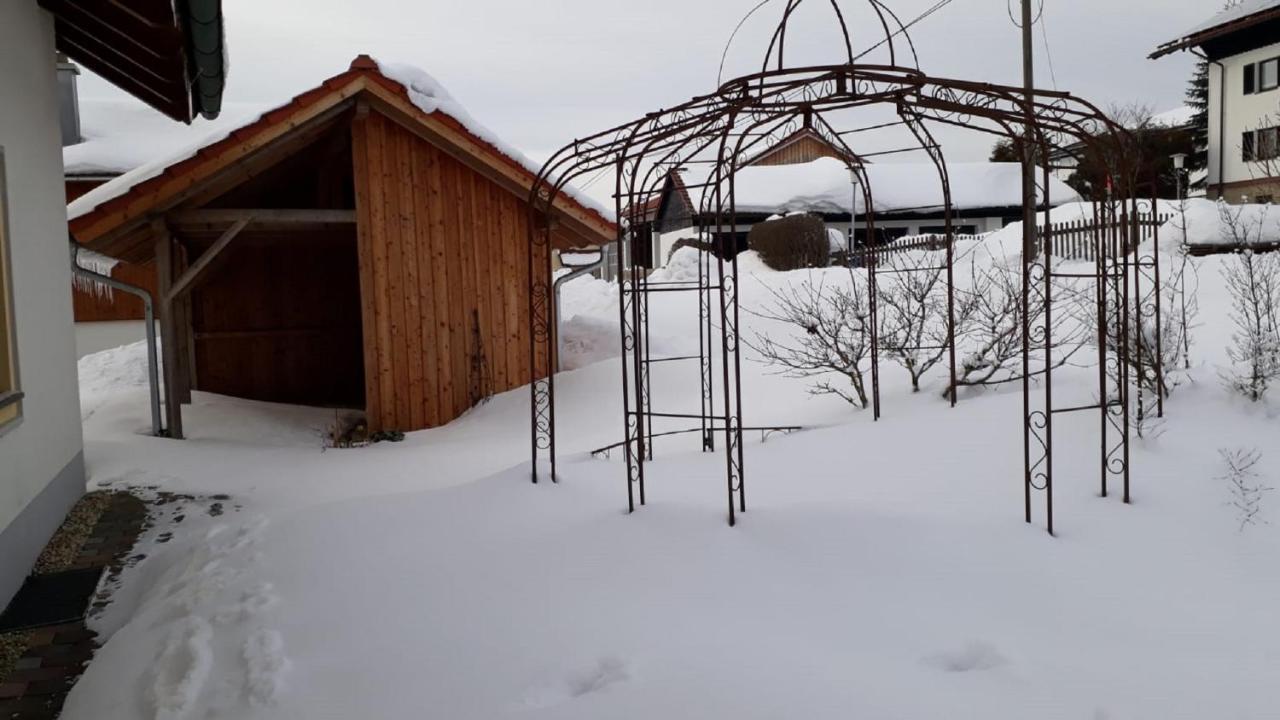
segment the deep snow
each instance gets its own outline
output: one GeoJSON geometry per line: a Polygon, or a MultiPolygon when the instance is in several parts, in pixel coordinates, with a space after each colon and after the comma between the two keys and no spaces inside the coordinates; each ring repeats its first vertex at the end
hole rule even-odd
{"type": "MultiPolygon", "coordinates": [[[[1014,387],[965,395],[954,411],[939,397],[938,374],[913,396],[900,369],[886,363],[882,422],[749,361],[744,366],[746,423],[804,423],[810,430],[747,445],[749,511],[734,530],[725,526],[723,456],[699,454],[687,439],[662,444],[648,474],[649,506],[627,517],[623,464],[586,453],[621,436],[615,288],[588,277],[565,287],[569,371],[558,378],[562,480],[558,485],[528,483],[528,391],[506,392],[447,427],[361,450],[321,450],[319,433],[333,413],[198,394],[186,416],[190,441],[148,439],[145,381],[136,344],[81,361],[87,460],[94,485],[151,485],[192,493],[231,493],[244,510],[219,518],[189,516],[167,545],[144,539],[148,559],[127,573],[118,599],[96,623],[108,641],[66,703],[67,720],[158,718],[890,718],[1073,719],[1270,718],[1280,705],[1279,530],[1270,524],[1239,531],[1216,450],[1252,446],[1263,451],[1262,478],[1280,486],[1277,404],[1251,406],[1226,394],[1215,376],[1230,332],[1218,258],[1197,259],[1202,309],[1191,372],[1169,403],[1162,436],[1134,443],[1134,505],[1096,497],[1096,416],[1066,416],[1059,428],[1058,538],[1022,522],[1020,392],[1014,387]]],[[[695,299],[668,293],[650,308],[663,348],[676,353],[697,339],[695,299]]],[[[745,309],[761,307],[774,289],[818,274],[839,283],[839,270],[773,273],[747,257],[741,289],[745,309]]],[[[696,374],[670,364],[657,371],[655,407],[674,407],[695,397],[696,374]]],[[[1016,225],[965,251],[968,258],[1001,259],[1019,236],[1016,225]]],[[[1095,371],[1079,367],[1061,373],[1063,392],[1087,393],[1095,371]]],[[[664,274],[687,272],[687,258],[677,257],[664,274]]],[[[1268,497],[1263,514],[1275,519],[1280,497],[1268,497]]],[[[766,325],[744,311],[747,334],[766,325]]]]}

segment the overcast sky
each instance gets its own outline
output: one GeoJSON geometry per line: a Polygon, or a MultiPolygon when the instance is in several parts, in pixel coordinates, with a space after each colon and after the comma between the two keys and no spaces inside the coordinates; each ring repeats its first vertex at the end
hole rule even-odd
{"type": "MultiPolygon", "coordinates": [[[[484,124],[534,158],[543,158],[575,137],[606,129],[714,89],[722,51],[735,26],[757,0],[234,0],[223,0],[231,62],[226,101],[260,104],[284,100],[341,71],[360,53],[416,65],[437,77],[484,124]]],[[[1100,105],[1141,103],[1159,112],[1180,106],[1195,58],[1184,53],[1153,62],[1145,58],[1155,47],[1215,13],[1223,0],[1044,0],[1043,32],[1037,27],[1038,86],[1066,90],[1100,105]],[[1046,36],[1055,76],[1051,77],[1044,46],[1046,36]]],[[[922,70],[939,76],[1020,84],[1020,36],[1009,17],[1005,0],[956,0],[912,29],[922,70]]],[[[798,60],[840,62],[842,51],[827,0],[807,0],[787,51],[798,60]]],[[[784,0],[774,0],[746,23],[731,49],[726,77],[758,69],[784,0]]],[[[841,0],[858,48],[868,46],[883,36],[863,0],[841,0]]],[[[946,137],[946,155],[953,160],[986,159],[989,137],[946,137]]],[[[914,18],[937,0],[886,0],[902,19],[914,18]]],[[[88,74],[81,80],[84,97],[103,97],[117,91],[88,74]]]]}

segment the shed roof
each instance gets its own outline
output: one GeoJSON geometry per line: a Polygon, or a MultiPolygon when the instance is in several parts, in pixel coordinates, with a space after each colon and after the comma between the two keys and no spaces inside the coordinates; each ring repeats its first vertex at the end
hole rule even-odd
{"type": "Polygon", "coordinates": [[[1173,39],[1161,45],[1149,56],[1152,60],[1174,52],[1198,46],[1210,40],[1280,17],[1280,0],[1244,0],[1243,2],[1219,11],[1205,21],[1189,29],[1173,39]]]}
{"type": "MultiPolygon", "coordinates": [[[[127,227],[144,223],[181,202],[190,188],[291,135],[310,122],[363,98],[396,113],[400,118],[429,130],[435,139],[483,163],[512,189],[530,190],[539,167],[475,121],[430,76],[409,66],[382,64],[363,54],[355,59],[348,70],[299,95],[283,105],[235,124],[221,126],[195,143],[180,148],[136,168],[87,193],[67,206],[72,235],[88,247],[110,253],[98,240],[119,234],[127,227]]],[[[558,196],[554,209],[584,231],[603,242],[612,241],[615,230],[610,213],[578,192],[568,191],[558,196]]]]}

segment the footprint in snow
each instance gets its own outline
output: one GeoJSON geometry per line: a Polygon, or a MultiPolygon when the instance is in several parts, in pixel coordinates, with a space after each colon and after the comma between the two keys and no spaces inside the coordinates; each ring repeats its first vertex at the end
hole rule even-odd
{"type": "Polygon", "coordinates": [[[1007,664],[1008,660],[991,644],[981,641],[971,641],[959,649],[938,653],[925,658],[926,663],[936,668],[947,672],[960,673],[989,670],[1007,664]]]}
{"type": "Polygon", "coordinates": [[[151,669],[152,678],[149,695],[153,706],[155,720],[180,720],[188,716],[198,700],[213,667],[212,629],[206,621],[197,617],[188,617],[176,623],[170,632],[162,649],[151,669]]]}

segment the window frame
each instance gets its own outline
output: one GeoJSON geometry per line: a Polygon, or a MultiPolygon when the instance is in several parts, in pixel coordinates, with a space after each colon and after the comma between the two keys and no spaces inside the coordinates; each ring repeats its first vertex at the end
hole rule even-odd
{"type": "Polygon", "coordinates": [[[1280,88],[1280,57],[1257,62],[1256,81],[1256,87],[1258,93],[1266,92],[1280,88]],[[1265,81],[1266,75],[1264,68],[1269,65],[1274,66],[1274,72],[1272,78],[1274,83],[1267,85],[1265,81]]]}
{"type": "Polygon", "coordinates": [[[14,309],[11,236],[10,231],[6,157],[4,147],[0,145],[0,435],[22,420],[24,395],[21,389],[16,336],[16,315],[14,309]]]}
{"type": "Polygon", "coordinates": [[[1257,161],[1263,162],[1277,159],[1280,155],[1280,128],[1274,127],[1258,128],[1254,145],[1254,153],[1257,161]]]}

